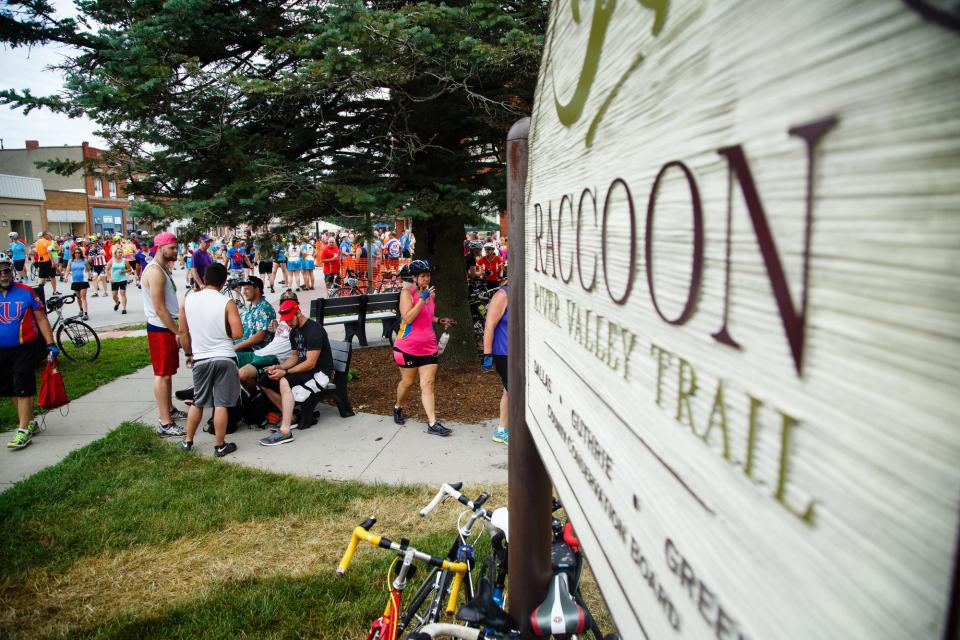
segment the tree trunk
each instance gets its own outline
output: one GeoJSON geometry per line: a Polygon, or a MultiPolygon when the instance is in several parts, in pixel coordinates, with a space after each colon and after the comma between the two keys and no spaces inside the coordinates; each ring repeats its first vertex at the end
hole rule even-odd
{"type": "Polygon", "coordinates": [[[437,317],[449,317],[455,319],[457,324],[449,328],[450,338],[440,362],[442,368],[459,368],[477,366],[479,361],[476,341],[474,336],[466,286],[466,273],[462,250],[464,235],[464,221],[455,216],[441,214],[433,217],[427,224],[428,228],[427,247],[428,258],[435,266],[433,282],[436,287],[437,317]]]}

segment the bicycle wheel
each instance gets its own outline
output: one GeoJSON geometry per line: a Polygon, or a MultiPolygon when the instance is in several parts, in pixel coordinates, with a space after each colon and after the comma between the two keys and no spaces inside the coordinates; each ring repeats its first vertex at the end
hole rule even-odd
{"type": "Polygon", "coordinates": [[[93,361],[98,357],[101,349],[100,339],[92,327],[79,320],[70,319],[64,322],[56,332],[56,341],[59,349],[68,359],[78,361],[93,361]]]}

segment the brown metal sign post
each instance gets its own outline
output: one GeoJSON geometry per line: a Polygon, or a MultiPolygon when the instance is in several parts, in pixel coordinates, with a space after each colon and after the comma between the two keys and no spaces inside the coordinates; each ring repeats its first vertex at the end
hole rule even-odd
{"type": "Polygon", "coordinates": [[[508,454],[509,510],[509,565],[510,587],[508,609],[525,632],[529,626],[529,615],[545,596],[550,577],[550,536],[552,485],[526,424],[526,378],[524,290],[525,284],[525,188],[527,173],[530,118],[523,118],[512,126],[507,137],[507,188],[510,249],[510,280],[508,310],[509,347],[508,376],[510,383],[508,423],[511,429],[508,454]]]}

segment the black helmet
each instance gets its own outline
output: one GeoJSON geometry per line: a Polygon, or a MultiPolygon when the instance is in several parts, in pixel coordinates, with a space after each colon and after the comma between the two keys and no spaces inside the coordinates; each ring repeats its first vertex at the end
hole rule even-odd
{"type": "Polygon", "coordinates": [[[434,269],[433,265],[428,260],[415,260],[408,265],[408,271],[411,276],[416,276],[422,273],[432,273],[434,269]]]}

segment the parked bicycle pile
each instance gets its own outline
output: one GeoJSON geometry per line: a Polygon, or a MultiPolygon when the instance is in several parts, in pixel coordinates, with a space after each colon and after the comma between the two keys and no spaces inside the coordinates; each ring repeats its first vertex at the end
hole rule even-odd
{"type": "MultiPolygon", "coordinates": [[[[444,557],[438,557],[412,546],[407,538],[394,541],[370,531],[378,520],[373,515],[353,530],[350,542],[337,568],[337,575],[345,574],[361,541],[396,554],[386,573],[390,589],[384,611],[371,622],[367,640],[427,640],[444,637],[474,640],[518,638],[520,634],[518,622],[503,609],[507,590],[509,529],[507,508],[489,509],[485,506],[490,494],[480,493],[473,501],[461,492],[462,483],[443,484],[431,502],[419,512],[424,518],[450,497],[463,505],[451,543],[444,557]],[[408,598],[403,597],[416,576],[418,563],[430,569],[408,598]]],[[[605,636],[590,612],[581,592],[581,578],[584,566],[582,550],[570,524],[553,517],[552,566],[553,573],[546,599],[530,614],[529,627],[536,636],[574,639],[592,636],[594,640],[617,640],[615,633],[605,636]]],[[[554,499],[554,513],[563,507],[554,499]]]]}

